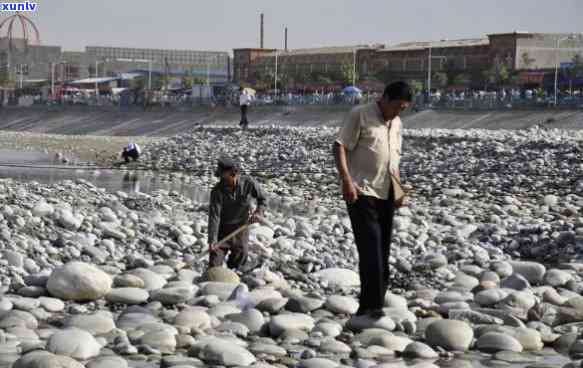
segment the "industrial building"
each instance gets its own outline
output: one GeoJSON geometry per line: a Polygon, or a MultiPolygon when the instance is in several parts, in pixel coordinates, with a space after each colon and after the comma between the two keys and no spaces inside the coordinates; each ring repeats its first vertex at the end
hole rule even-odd
{"type": "Polygon", "coordinates": [[[374,45],[305,49],[292,51],[256,48],[234,49],[234,80],[241,83],[256,84],[262,74],[274,75],[277,52],[278,74],[287,71],[325,72],[338,69],[340,65],[353,64],[357,72],[357,85],[373,79],[385,83],[397,80],[418,81],[426,86],[430,67],[432,74],[438,72],[447,73],[450,78],[458,80],[462,87],[483,87],[484,72],[489,69],[503,66],[510,73],[517,75],[522,83],[534,84],[542,86],[545,75],[553,73],[556,65],[563,68],[569,66],[576,54],[583,55],[583,34],[551,34],[519,32],[492,34],[482,38],[398,43],[394,45],[374,45]]]}
{"type": "Polygon", "coordinates": [[[25,84],[30,82],[49,81],[64,82],[82,78],[97,77],[111,77],[123,73],[131,72],[165,74],[172,77],[188,76],[214,84],[223,84],[229,81],[232,69],[230,56],[227,52],[213,51],[179,50],[131,48],[92,46],[85,47],[85,51],[63,51],[60,46],[31,45],[26,43],[24,39],[14,39],[0,38],[0,72],[4,80],[14,81],[18,85],[21,81],[25,84]]]}

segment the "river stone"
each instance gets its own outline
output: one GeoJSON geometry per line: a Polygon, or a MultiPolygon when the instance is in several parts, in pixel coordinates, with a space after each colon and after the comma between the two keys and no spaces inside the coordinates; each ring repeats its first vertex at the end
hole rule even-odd
{"type": "Polygon", "coordinates": [[[35,316],[29,312],[16,310],[12,310],[0,315],[0,329],[7,329],[20,326],[35,330],[38,328],[38,322],[35,316]]]}
{"type": "Polygon", "coordinates": [[[129,274],[139,277],[143,281],[145,289],[149,291],[159,289],[163,287],[167,283],[166,279],[159,274],[147,269],[143,268],[139,268],[129,271],[129,274]]]}
{"type": "Polygon", "coordinates": [[[117,356],[101,356],[87,363],[86,368],[128,368],[128,364],[126,360],[121,357],[117,356]]]}
{"type": "Polygon", "coordinates": [[[108,312],[101,311],[91,315],[75,315],[68,318],[64,324],[65,327],[70,328],[76,328],[87,331],[93,335],[100,335],[108,333],[116,327],[113,320],[113,316],[108,312]]]}
{"type": "Polygon", "coordinates": [[[348,321],[346,325],[347,328],[353,331],[358,332],[368,329],[381,329],[389,331],[393,331],[396,326],[394,320],[387,316],[384,316],[380,318],[373,318],[367,315],[359,315],[361,316],[353,315],[348,321]]]}
{"type": "Polygon", "coordinates": [[[370,345],[374,345],[381,346],[389,350],[399,352],[403,352],[408,345],[414,341],[406,337],[399,336],[387,334],[383,335],[379,335],[370,339],[370,345]]]}
{"type": "Polygon", "coordinates": [[[240,284],[240,279],[238,275],[233,271],[227,268],[223,267],[213,267],[208,270],[206,276],[207,280],[213,282],[220,282],[236,284],[240,284]]]}
{"type": "Polygon", "coordinates": [[[32,211],[33,215],[39,217],[43,217],[48,216],[53,214],[54,210],[53,206],[43,201],[39,201],[33,208],[32,211]]]}
{"type": "Polygon", "coordinates": [[[143,280],[137,276],[129,274],[125,274],[123,275],[119,275],[115,276],[113,283],[115,288],[140,288],[140,289],[144,288],[145,284],[143,280]]]}
{"type": "Polygon", "coordinates": [[[291,312],[300,313],[308,313],[320,308],[324,305],[325,301],[321,299],[317,298],[308,297],[300,295],[291,295],[285,308],[291,312]]]}
{"type": "Polygon", "coordinates": [[[417,342],[413,342],[408,345],[402,353],[403,356],[406,357],[416,359],[414,358],[427,359],[434,359],[438,357],[438,354],[432,348],[427,345],[423,343],[417,342]]]}
{"type": "Polygon", "coordinates": [[[501,280],[500,287],[502,288],[511,289],[519,291],[527,289],[531,287],[531,286],[527,279],[522,276],[523,275],[517,274],[513,274],[501,280]]]}
{"type": "Polygon", "coordinates": [[[174,320],[174,326],[181,326],[190,329],[194,329],[203,330],[209,328],[211,325],[211,320],[209,315],[203,309],[194,307],[183,310],[177,314],[174,320]]]}
{"type": "Polygon", "coordinates": [[[360,286],[360,279],[358,273],[352,270],[339,268],[330,268],[319,271],[313,275],[324,281],[330,286],[335,287],[355,287],[360,286]]]}
{"type": "Polygon", "coordinates": [[[494,288],[490,289],[483,290],[474,295],[474,299],[476,303],[483,307],[487,307],[492,306],[501,301],[508,296],[508,291],[501,289],[494,288]]]}
{"type": "Polygon", "coordinates": [[[256,355],[263,354],[269,355],[277,357],[282,357],[287,356],[287,350],[277,345],[273,344],[261,343],[257,342],[252,344],[249,348],[250,352],[256,355]]]}
{"type": "Polygon", "coordinates": [[[218,297],[220,301],[225,301],[229,299],[235,290],[235,289],[239,288],[243,293],[248,292],[248,288],[245,283],[238,284],[222,282],[205,282],[200,284],[200,295],[214,295],[218,297]]]}
{"type": "Polygon", "coordinates": [[[208,344],[202,349],[201,358],[206,362],[223,365],[228,367],[235,366],[249,366],[256,362],[256,357],[244,348],[236,345],[217,341],[213,341],[208,344]]]}
{"type": "Polygon", "coordinates": [[[281,335],[286,331],[290,330],[294,330],[311,331],[315,326],[313,318],[305,314],[292,313],[288,314],[283,314],[277,315],[272,317],[269,324],[269,328],[271,335],[276,337],[281,335]]]}
{"type": "Polygon", "coordinates": [[[513,330],[511,335],[518,340],[518,341],[522,346],[524,351],[538,351],[542,349],[544,345],[542,339],[540,332],[536,330],[529,328],[524,327],[520,327],[513,330]]]}
{"type": "Polygon", "coordinates": [[[159,351],[164,354],[169,354],[173,353],[175,349],[177,344],[175,334],[171,331],[162,327],[161,329],[147,332],[142,336],[140,341],[141,343],[159,351]]]}
{"type": "Polygon", "coordinates": [[[269,299],[262,300],[257,306],[258,310],[273,314],[277,313],[283,309],[289,300],[288,298],[267,298],[269,299]]]}
{"type": "Polygon", "coordinates": [[[81,216],[74,216],[70,211],[62,210],[60,211],[59,212],[58,223],[63,227],[69,230],[78,230],[81,225],[83,221],[83,217],[81,216]]]}
{"type": "Polygon", "coordinates": [[[384,307],[387,308],[403,309],[406,310],[408,309],[408,305],[407,300],[403,297],[399,295],[396,295],[390,292],[385,293],[384,303],[384,307]]]}
{"type": "Polygon", "coordinates": [[[479,338],[476,343],[476,348],[480,351],[488,353],[495,353],[499,351],[511,351],[519,353],[523,351],[523,347],[518,340],[511,336],[506,334],[494,332],[488,332],[479,338]]]}
{"type": "Polygon", "coordinates": [[[462,321],[448,320],[441,320],[433,323],[428,326],[425,332],[427,343],[432,346],[439,346],[450,351],[467,351],[474,337],[474,332],[470,325],[462,321]]]}
{"type": "Polygon", "coordinates": [[[526,261],[511,261],[509,262],[513,269],[515,273],[521,275],[527,279],[531,284],[538,284],[542,283],[546,270],[545,266],[539,263],[526,261]]]}
{"type": "Polygon", "coordinates": [[[51,353],[47,351],[40,350],[36,350],[23,355],[21,358],[14,362],[13,368],[84,368],[84,365],[67,356],[57,355],[51,353]]]}
{"type": "Polygon", "coordinates": [[[120,315],[116,322],[117,328],[125,330],[132,330],[138,328],[138,327],[147,323],[157,323],[160,321],[150,313],[140,312],[127,312],[120,315]]]}
{"type": "Polygon", "coordinates": [[[86,360],[98,356],[101,349],[101,346],[88,331],[77,329],[67,329],[55,332],[49,339],[47,343],[47,350],[55,354],[68,356],[75,359],[86,360]]]}
{"type": "Polygon", "coordinates": [[[342,342],[332,339],[328,339],[324,341],[323,341],[319,347],[319,350],[324,353],[339,354],[349,354],[351,351],[351,347],[342,342]]]}
{"type": "Polygon", "coordinates": [[[228,314],[225,318],[231,321],[240,323],[244,325],[248,328],[250,332],[255,333],[261,330],[261,329],[265,323],[265,320],[262,314],[256,309],[249,309],[240,313],[228,314]]]}
{"type": "Polygon", "coordinates": [[[111,292],[106,295],[105,299],[110,303],[129,304],[127,305],[140,304],[144,303],[149,300],[149,295],[148,291],[140,288],[128,287],[123,288],[115,288],[111,290],[111,292]]]}
{"type": "Polygon", "coordinates": [[[454,281],[454,286],[462,287],[466,289],[470,290],[474,288],[480,284],[480,281],[476,278],[472,276],[466,274],[462,272],[458,272],[454,281]]]}
{"type": "Polygon", "coordinates": [[[351,297],[345,296],[336,295],[332,295],[327,298],[325,305],[325,308],[334,313],[341,314],[348,314],[350,315],[355,313],[358,309],[359,305],[357,300],[351,297]]]}
{"type": "Polygon", "coordinates": [[[55,297],[66,300],[83,301],[90,301],[100,299],[111,291],[112,280],[109,275],[92,265],[80,262],[71,262],[53,271],[47,283],[47,288],[50,294],[55,297]]]}
{"type": "Polygon", "coordinates": [[[502,262],[496,262],[492,263],[491,267],[491,270],[498,274],[500,278],[505,278],[512,275],[514,272],[512,265],[509,263],[504,261],[502,262]]]}
{"type": "Polygon", "coordinates": [[[150,292],[150,301],[158,301],[166,305],[170,305],[184,303],[193,298],[195,294],[195,287],[196,286],[192,285],[188,287],[173,287],[165,288],[154,290],[150,292]]]}
{"type": "Polygon", "coordinates": [[[2,258],[4,258],[8,263],[11,266],[19,268],[22,268],[24,264],[24,257],[21,253],[10,250],[6,250],[2,251],[2,258]]]}
{"type": "Polygon", "coordinates": [[[553,287],[559,287],[564,285],[568,283],[572,278],[572,276],[569,272],[557,269],[551,269],[546,272],[544,276],[544,283],[553,287]]]}
{"type": "Polygon", "coordinates": [[[296,366],[299,368],[336,368],[340,366],[339,364],[331,360],[326,359],[322,358],[313,358],[309,359],[303,360],[296,366]]]}
{"type": "Polygon", "coordinates": [[[63,311],[65,308],[65,303],[59,299],[50,297],[41,297],[37,300],[39,300],[41,307],[45,309],[46,311],[55,313],[63,311]]]}

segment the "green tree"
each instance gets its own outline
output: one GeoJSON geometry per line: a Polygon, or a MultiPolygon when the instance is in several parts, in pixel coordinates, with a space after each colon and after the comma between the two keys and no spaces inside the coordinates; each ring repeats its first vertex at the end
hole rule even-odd
{"type": "Polygon", "coordinates": [[[466,86],[470,84],[471,84],[471,76],[467,74],[463,73],[462,73],[455,75],[451,81],[453,85],[460,86],[458,85],[466,86]]]}
{"type": "Polygon", "coordinates": [[[457,84],[453,82],[455,81],[454,80],[457,75],[459,71],[456,67],[455,61],[451,59],[447,60],[444,66],[444,72],[443,72],[446,76],[447,80],[449,83],[447,84],[457,84]]]}
{"type": "Polygon", "coordinates": [[[2,68],[0,71],[0,86],[6,86],[10,81],[8,70],[7,68],[2,68]]]}
{"type": "Polygon", "coordinates": [[[434,87],[441,88],[445,88],[448,84],[448,79],[449,81],[448,75],[444,72],[434,72],[432,78],[432,86],[434,87]]]}
{"type": "Polygon", "coordinates": [[[354,69],[354,65],[351,63],[343,63],[340,68],[341,78],[341,82],[346,85],[350,85],[354,84],[355,80],[357,82],[359,77],[357,72],[355,73],[354,69]]]}
{"type": "Polygon", "coordinates": [[[145,77],[143,76],[138,76],[138,77],[131,79],[130,83],[129,84],[129,88],[133,90],[142,90],[145,88],[146,84],[145,77]]]}
{"type": "Polygon", "coordinates": [[[508,81],[510,77],[510,73],[507,66],[497,60],[496,60],[492,66],[488,69],[483,72],[483,76],[486,83],[486,88],[489,83],[496,86],[500,86],[508,81]]]}
{"type": "Polygon", "coordinates": [[[569,87],[571,94],[572,92],[572,83],[574,79],[578,78],[583,77],[583,58],[581,54],[577,54],[573,57],[572,61],[572,65],[565,70],[565,74],[569,80],[569,87]]]}
{"type": "Polygon", "coordinates": [[[408,83],[414,95],[424,90],[424,83],[418,80],[412,80],[408,83]]]}
{"type": "Polygon", "coordinates": [[[527,52],[523,52],[521,56],[522,62],[524,66],[525,69],[530,69],[531,65],[536,61],[534,58],[531,58],[529,53],[527,52]]]}

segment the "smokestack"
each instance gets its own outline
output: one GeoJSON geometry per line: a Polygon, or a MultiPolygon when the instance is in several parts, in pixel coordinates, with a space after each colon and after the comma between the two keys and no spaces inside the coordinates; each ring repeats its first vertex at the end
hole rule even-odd
{"type": "Polygon", "coordinates": [[[284,44],[284,48],[287,53],[288,50],[288,29],[289,28],[285,27],[284,44]]]}
{"type": "Polygon", "coordinates": [[[263,49],[264,47],[264,15],[262,12],[260,15],[260,48],[263,49]]]}

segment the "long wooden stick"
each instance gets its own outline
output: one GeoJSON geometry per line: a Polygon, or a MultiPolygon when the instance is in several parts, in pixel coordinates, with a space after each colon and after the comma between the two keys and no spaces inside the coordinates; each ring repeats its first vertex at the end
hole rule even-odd
{"type": "MultiPolygon", "coordinates": [[[[222,239],[218,242],[214,244],[214,249],[219,249],[223,248],[224,243],[225,243],[230,240],[249,227],[252,224],[245,224],[240,227],[222,239]]],[[[209,253],[208,249],[202,252],[198,260],[198,262],[200,262],[204,260],[209,253]]]]}

